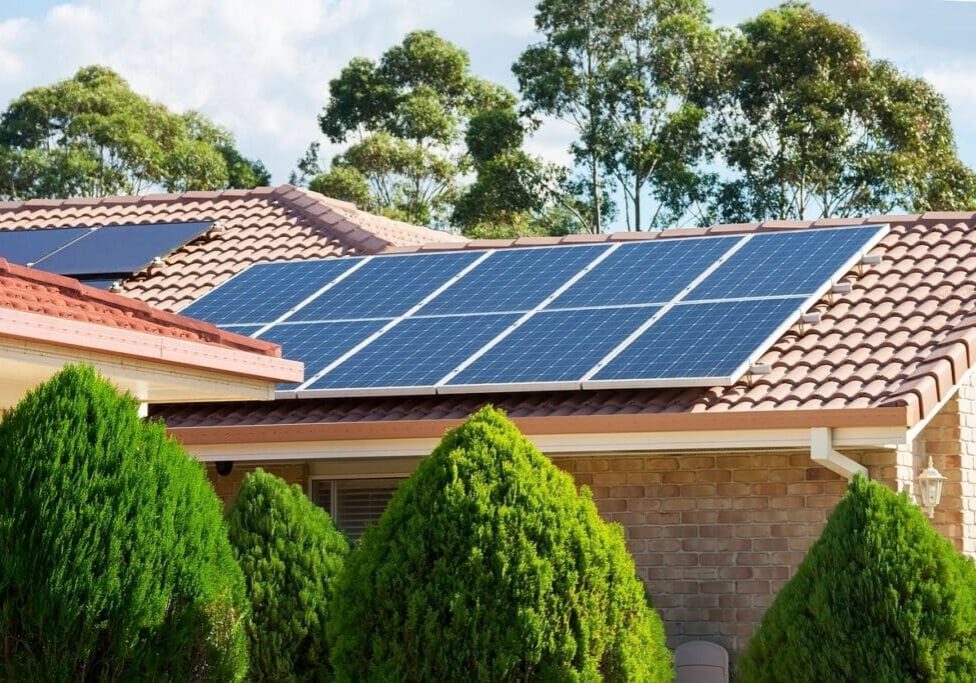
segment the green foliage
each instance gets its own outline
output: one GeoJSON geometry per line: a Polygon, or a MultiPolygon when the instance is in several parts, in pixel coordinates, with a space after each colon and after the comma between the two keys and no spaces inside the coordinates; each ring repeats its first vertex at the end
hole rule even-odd
{"type": "Polygon", "coordinates": [[[7,199],[141,193],[153,188],[177,191],[231,187],[249,187],[268,181],[268,173],[259,162],[246,160],[234,148],[233,136],[195,111],[178,114],[134,92],[119,75],[105,67],[91,66],[79,70],[73,78],[48,86],[31,89],[10,103],[0,119],[0,196],[7,199]]]}
{"type": "Polygon", "coordinates": [[[250,677],[257,681],[321,681],[329,678],[329,655],[325,637],[325,626],[334,582],[350,546],[326,512],[311,502],[301,489],[259,469],[246,477],[228,514],[230,538],[245,578],[251,609],[248,627],[251,660],[250,677]]]}
{"type": "Polygon", "coordinates": [[[163,424],[141,421],[133,398],[121,395],[89,367],[68,367],[34,390],[0,421],[0,547],[4,548],[0,569],[0,678],[7,680],[241,680],[247,668],[244,583],[229,543],[218,500],[200,463],[191,459],[180,445],[166,437],[163,424]]]}
{"type": "MultiPolygon", "coordinates": [[[[339,167],[355,168],[368,183],[369,195],[365,208],[419,224],[442,222],[456,194],[458,180],[467,169],[467,159],[458,145],[470,115],[487,108],[512,105],[515,99],[504,89],[471,76],[468,54],[431,31],[413,31],[398,45],[389,48],[378,63],[362,58],[353,59],[329,85],[329,100],[319,119],[322,131],[332,142],[351,142],[351,146],[333,160],[329,175],[339,167]]],[[[337,181],[348,180],[348,176],[317,179],[319,187],[346,187],[337,181]]],[[[312,176],[307,158],[300,162],[301,175],[312,176]]],[[[357,185],[355,195],[360,195],[361,185],[357,185]]]]}
{"type": "Polygon", "coordinates": [[[947,103],[927,82],[904,75],[887,62],[871,59],[854,29],[834,22],[804,3],[788,2],[741,25],[741,33],[728,42],[724,86],[715,123],[716,142],[733,176],[717,185],[718,218],[732,221],[866,215],[897,210],[970,209],[976,207],[976,176],[957,159],[947,103]]]}
{"type": "Polygon", "coordinates": [[[377,525],[369,528],[349,557],[337,588],[328,628],[337,680],[452,680],[497,681],[552,680],[671,681],[672,670],[660,620],[648,603],[619,526],[601,521],[587,489],[578,493],[570,476],[554,467],[500,412],[486,407],[451,432],[398,490],[377,525]]]}
{"type": "Polygon", "coordinates": [[[654,0],[542,0],[537,4],[536,25],[544,40],[525,50],[513,68],[529,110],[560,117],[571,123],[580,135],[571,148],[578,164],[585,169],[592,211],[587,228],[598,233],[605,225],[602,196],[608,182],[622,189],[629,227],[639,230],[682,219],[696,205],[691,192],[701,179],[697,166],[707,152],[701,127],[705,117],[704,96],[717,71],[719,41],[709,22],[709,12],[703,0],[675,0],[665,3],[654,0]],[[658,207],[648,220],[641,212],[647,197],[655,199],[658,207]]]}
{"type": "Polygon", "coordinates": [[[742,681],[968,681],[976,679],[976,572],[971,561],[961,555],[932,528],[919,509],[903,495],[897,495],[880,484],[856,477],[794,576],[779,593],[739,664],[742,681]]]}

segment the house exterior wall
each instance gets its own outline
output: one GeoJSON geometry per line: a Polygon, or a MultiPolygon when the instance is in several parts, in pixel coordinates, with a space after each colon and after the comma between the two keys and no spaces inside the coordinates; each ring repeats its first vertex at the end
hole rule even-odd
{"type": "MultiPolygon", "coordinates": [[[[622,524],[637,568],[665,622],[671,646],[699,638],[719,643],[735,655],[743,650],[781,586],[791,577],[847,487],[844,479],[811,460],[808,450],[760,450],[752,451],[557,455],[552,460],[590,490],[603,517],[622,524]]],[[[844,453],[867,467],[870,476],[896,490],[913,492],[914,480],[931,455],[934,465],[948,478],[933,524],[962,551],[976,557],[976,385],[968,382],[930,421],[910,446],[844,453]]],[[[307,489],[311,477],[405,476],[416,466],[417,458],[371,458],[237,464],[230,475],[220,477],[210,464],[207,471],[223,501],[231,501],[245,474],[259,466],[307,489]]]]}
{"type": "Polygon", "coordinates": [[[307,462],[287,463],[270,462],[266,463],[257,462],[244,464],[240,463],[235,464],[230,474],[222,476],[217,474],[215,466],[211,464],[206,465],[207,474],[215,490],[225,506],[233,501],[245,476],[259,467],[268,472],[282,478],[290,484],[297,484],[306,492],[309,468],[307,462]]]}

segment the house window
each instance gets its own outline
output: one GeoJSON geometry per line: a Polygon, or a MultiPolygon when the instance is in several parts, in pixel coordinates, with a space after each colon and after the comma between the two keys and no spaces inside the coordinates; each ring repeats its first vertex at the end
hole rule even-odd
{"type": "Polygon", "coordinates": [[[362,534],[367,525],[375,523],[381,516],[402,478],[364,478],[362,479],[311,479],[311,497],[314,502],[329,512],[338,528],[351,538],[356,539],[362,534]]]}

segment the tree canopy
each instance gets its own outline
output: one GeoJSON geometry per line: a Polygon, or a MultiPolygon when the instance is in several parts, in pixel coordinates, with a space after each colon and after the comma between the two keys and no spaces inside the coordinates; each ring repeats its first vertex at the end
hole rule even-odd
{"type": "MultiPolygon", "coordinates": [[[[330,168],[312,179],[313,186],[353,201],[371,210],[419,224],[435,224],[445,219],[458,191],[458,180],[469,166],[460,144],[470,116],[482,110],[515,104],[513,96],[501,87],[471,75],[468,54],[431,31],[413,31],[399,44],[388,49],[377,63],[365,58],[354,58],[329,85],[329,100],[318,121],[325,136],[334,143],[350,143],[346,150],[332,159],[330,168]]],[[[306,162],[303,171],[314,170],[315,162],[306,162]]]]}
{"type": "Polygon", "coordinates": [[[71,79],[27,91],[11,103],[0,117],[0,196],[9,199],[142,193],[153,188],[172,192],[233,187],[251,187],[271,181],[262,163],[244,158],[236,149],[231,134],[194,110],[179,114],[133,91],[123,78],[106,67],[91,66],[80,69],[71,79]]]}
{"type": "Polygon", "coordinates": [[[958,160],[947,102],[926,81],[900,73],[891,63],[870,58],[857,31],[833,21],[804,3],[788,2],[742,24],[727,46],[723,88],[716,104],[715,143],[731,174],[716,186],[717,218],[730,221],[848,216],[904,210],[959,209],[976,207],[976,176],[958,160]]]}

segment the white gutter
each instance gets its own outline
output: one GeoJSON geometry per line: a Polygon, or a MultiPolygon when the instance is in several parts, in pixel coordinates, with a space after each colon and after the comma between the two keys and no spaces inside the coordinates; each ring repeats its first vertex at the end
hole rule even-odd
{"type": "Polygon", "coordinates": [[[833,437],[831,428],[818,427],[810,429],[810,447],[811,459],[817,463],[849,480],[859,473],[868,479],[868,471],[864,466],[833,449],[833,437]]]}

